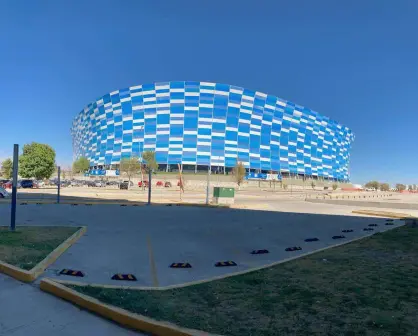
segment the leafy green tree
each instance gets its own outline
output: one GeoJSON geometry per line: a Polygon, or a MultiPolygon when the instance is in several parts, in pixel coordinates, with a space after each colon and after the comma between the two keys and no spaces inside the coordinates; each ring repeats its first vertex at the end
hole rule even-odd
{"type": "Polygon", "coordinates": [[[54,171],[55,167],[55,152],[53,148],[48,145],[32,142],[33,143],[24,145],[22,154],[19,158],[19,175],[25,178],[30,178],[35,177],[38,181],[46,178],[50,178],[54,171]]]}
{"type": "Polygon", "coordinates": [[[369,181],[371,182],[367,182],[365,185],[366,188],[374,188],[375,190],[379,190],[380,183],[377,181],[369,181]]]}
{"type": "Polygon", "coordinates": [[[2,163],[2,174],[5,178],[10,179],[12,178],[13,172],[13,161],[9,158],[7,159],[5,159],[2,163]]]}
{"type": "Polygon", "coordinates": [[[89,160],[85,157],[81,157],[74,161],[72,169],[74,173],[80,173],[84,172],[88,170],[90,166],[90,164],[89,160]]]}
{"type": "Polygon", "coordinates": [[[129,183],[128,184],[128,188],[130,185],[131,177],[133,176],[140,171],[141,167],[141,165],[138,157],[132,157],[128,158],[122,158],[120,162],[120,172],[126,174],[128,178],[129,183]]]}
{"type": "Polygon", "coordinates": [[[240,186],[243,181],[246,174],[246,170],[244,164],[241,162],[237,162],[236,166],[233,169],[233,175],[235,180],[238,185],[239,188],[240,186]]]}
{"type": "Polygon", "coordinates": [[[402,190],[403,192],[406,188],[407,187],[403,184],[396,184],[396,189],[401,192],[402,190]]]}
{"type": "Polygon", "coordinates": [[[390,187],[388,183],[381,183],[380,186],[380,190],[383,191],[389,191],[390,189],[390,187]]]}
{"type": "Polygon", "coordinates": [[[150,170],[155,171],[158,169],[158,164],[155,157],[155,152],[153,151],[146,151],[142,153],[142,158],[144,162],[144,166],[146,171],[149,172],[150,170]]]}

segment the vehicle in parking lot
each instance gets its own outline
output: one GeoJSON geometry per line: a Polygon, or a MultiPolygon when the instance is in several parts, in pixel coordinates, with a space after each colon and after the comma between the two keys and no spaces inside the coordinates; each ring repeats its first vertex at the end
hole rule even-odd
{"type": "Polygon", "coordinates": [[[35,186],[34,182],[35,181],[31,180],[25,179],[27,180],[21,180],[20,183],[20,187],[23,188],[34,188],[35,186]]]}
{"type": "Polygon", "coordinates": [[[124,189],[128,190],[129,189],[129,185],[128,181],[124,181],[125,182],[121,182],[119,185],[119,189],[124,189]]]}
{"type": "Polygon", "coordinates": [[[148,187],[148,181],[146,180],[144,181],[139,181],[138,183],[138,187],[143,187],[141,186],[148,187]]]}
{"type": "Polygon", "coordinates": [[[0,198],[5,198],[9,197],[9,193],[2,187],[0,187],[0,198]]]}

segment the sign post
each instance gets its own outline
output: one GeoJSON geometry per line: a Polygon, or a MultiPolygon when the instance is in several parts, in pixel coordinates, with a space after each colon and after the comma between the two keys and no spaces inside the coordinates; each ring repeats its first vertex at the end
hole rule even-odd
{"type": "Polygon", "coordinates": [[[13,173],[12,192],[11,213],[11,219],[10,230],[15,232],[16,212],[17,190],[18,170],[18,158],[19,146],[18,144],[14,144],[13,161],[13,173]]]}
{"type": "Polygon", "coordinates": [[[149,169],[148,187],[148,204],[146,205],[151,205],[151,195],[152,183],[151,178],[152,180],[152,169],[149,169]]]}
{"type": "Polygon", "coordinates": [[[58,178],[57,182],[58,186],[57,193],[57,202],[59,205],[60,201],[60,186],[61,182],[60,184],[61,167],[59,165],[58,168],[58,178]]]}

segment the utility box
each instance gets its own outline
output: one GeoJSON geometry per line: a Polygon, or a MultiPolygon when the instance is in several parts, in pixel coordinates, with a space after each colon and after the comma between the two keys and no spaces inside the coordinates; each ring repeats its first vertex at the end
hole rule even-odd
{"type": "Polygon", "coordinates": [[[235,190],[234,188],[220,187],[214,187],[213,192],[213,203],[216,204],[233,204],[234,202],[235,190]]]}

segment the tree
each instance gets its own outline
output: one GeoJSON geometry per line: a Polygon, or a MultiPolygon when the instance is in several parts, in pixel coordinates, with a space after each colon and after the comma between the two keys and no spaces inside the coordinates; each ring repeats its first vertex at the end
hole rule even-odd
{"type": "Polygon", "coordinates": [[[237,162],[234,168],[233,169],[233,175],[235,180],[238,185],[239,188],[240,186],[243,181],[246,174],[246,170],[244,164],[241,162],[237,162]]]}
{"type": "Polygon", "coordinates": [[[80,173],[84,172],[88,170],[90,166],[90,164],[89,160],[85,157],[79,157],[73,164],[72,169],[74,173],[80,173]]]}
{"type": "Polygon", "coordinates": [[[334,183],[332,186],[332,188],[334,191],[338,188],[338,184],[334,183]]]}
{"type": "Polygon", "coordinates": [[[401,192],[405,190],[406,188],[407,187],[403,184],[396,184],[396,189],[401,192]]]}
{"type": "Polygon", "coordinates": [[[5,178],[10,179],[12,178],[13,172],[13,161],[9,158],[7,159],[5,159],[2,163],[2,174],[5,178]]]}
{"type": "Polygon", "coordinates": [[[34,177],[35,179],[40,180],[46,178],[50,178],[54,171],[55,167],[55,152],[53,148],[48,145],[32,142],[33,143],[24,145],[22,154],[19,158],[19,174],[24,178],[30,178],[34,177]]]}
{"type": "Polygon", "coordinates": [[[128,186],[129,188],[131,178],[134,174],[138,173],[141,168],[141,165],[138,157],[132,157],[130,158],[122,158],[120,162],[120,171],[121,173],[125,173],[128,177],[128,182],[129,180],[128,186]]]}
{"type": "Polygon", "coordinates": [[[146,151],[144,153],[143,151],[142,157],[145,165],[145,169],[148,173],[151,170],[155,171],[158,170],[158,164],[155,157],[155,152],[151,151],[146,151]]]}
{"type": "Polygon", "coordinates": [[[380,190],[383,191],[389,191],[390,189],[390,187],[388,183],[381,183],[380,186],[380,190]]]}
{"type": "Polygon", "coordinates": [[[380,183],[377,181],[369,181],[371,182],[367,182],[365,185],[366,188],[374,188],[375,190],[379,190],[380,183]]]}

